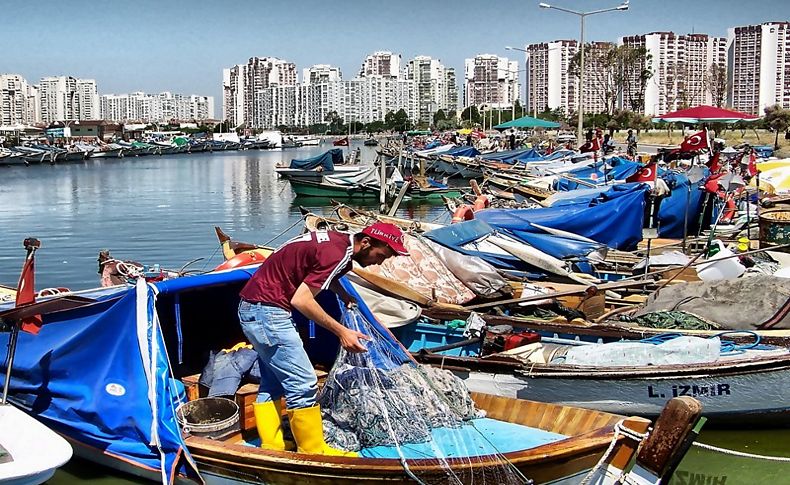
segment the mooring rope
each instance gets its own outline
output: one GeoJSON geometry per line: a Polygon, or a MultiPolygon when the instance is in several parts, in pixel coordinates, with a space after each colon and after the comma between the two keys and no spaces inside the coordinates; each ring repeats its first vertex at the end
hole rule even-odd
{"type": "Polygon", "coordinates": [[[732,450],[694,441],[693,445],[706,450],[713,451],[728,455],[761,460],[780,462],[790,462],[790,457],[782,457],[778,456],[762,455],[732,450]]]}
{"type": "MultiPolygon", "coordinates": [[[[582,480],[579,485],[588,485],[609,458],[619,440],[620,435],[627,437],[633,440],[641,443],[648,435],[648,433],[639,433],[624,426],[624,419],[616,423],[614,427],[614,434],[612,440],[607,449],[598,462],[582,480]]],[[[620,479],[622,483],[625,478],[623,469],[620,479]]]]}

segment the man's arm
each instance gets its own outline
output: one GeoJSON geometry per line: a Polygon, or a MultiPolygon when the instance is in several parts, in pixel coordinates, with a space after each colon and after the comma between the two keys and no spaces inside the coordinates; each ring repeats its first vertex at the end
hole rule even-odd
{"type": "Polygon", "coordinates": [[[360,339],[369,340],[369,337],[357,331],[349,329],[341,324],[325,312],[314,298],[322,290],[309,286],[302,282],[297,289],[291,301],[291,305],[307,317],[333,333],[339,338],[341,346],[347,351],[357,353],[367,351],[366,347],[360,342],[360,339]]]}

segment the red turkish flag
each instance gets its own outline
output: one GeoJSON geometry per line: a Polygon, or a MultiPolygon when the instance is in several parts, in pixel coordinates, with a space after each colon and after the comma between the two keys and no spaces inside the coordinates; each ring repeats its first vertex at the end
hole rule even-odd
{"type": "Polygon", "coordinates": [[[651,162],[640,169],[633,175],[627,178],[625,182],[639,182],[654,183],[657,177],[657,172],[658,168],[656,162],[651,162]]]}
{"type": "Polygon", "coordinates": [[[708,148],[708,141],[707,134],[705,130],[691,135],[684,140],[680,145],[681,151],[689,152],[708,148]]]}
{"type": "MultiPolygon", "coordinates": [[[[17,289],[16,300],[16,306],[18,306],[35,302],[34,277],[35,273],[34,268],[34,253],[31,253],[26,259],[20,277],[17,289]]],[[[38,333],[42,325],[42,319],[40,315],[36,315],[22,320],[21,330],[34,334],[38,333]]]]}
{"type": "Polygon", "coordinates": [[[748,167],[748,171],[749,175],[753,177],[754,176],[756,175],[758,171],[756,162],[757,160],[756,154],[752,151],[749,157],[748,167]]]}
{"type": "Polygon", "coordinates": [[[349,137],[345,137],[340,139],[333,141],[333,146],[349,146],[349,137]]]}
{"type": "Polygon", "coordinates": [[[720,162],[720,152],[716,152],[709,160],[706,165],[709,169],[712,174],[719,171],[721,167],[720,162]]]}

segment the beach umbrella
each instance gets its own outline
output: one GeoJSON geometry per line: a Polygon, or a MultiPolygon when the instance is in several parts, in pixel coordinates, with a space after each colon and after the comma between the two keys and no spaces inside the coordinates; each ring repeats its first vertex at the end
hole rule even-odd
{"type": "Polygon", "coordinates": [[[695,107],[684,109],[659,116],[652,119],[653,123],[666,123],[677,122],[693,124],[704,123],[734,123],[740,121],[753,121],[760,118],[754,115],[706,105],[701,105],[695,107]]]}
{"type": "Polygon", "coordinates": [[[558,123],[528,116],[523,117],[494,126],[494,129],[499,130],[504,130],[510,128],[559,128],[560,124],[558,123]]]}
{"type": "MultiPolygon", "coordinates": [[[[790,192],[790,167],[780,167],[782,166],[759,172],[759,186],[761,190],[771,194],[786,193],[790,192]]],[[[754,177],[750,183],[751,186],[756,187],[757,177],[754,177]]]]}

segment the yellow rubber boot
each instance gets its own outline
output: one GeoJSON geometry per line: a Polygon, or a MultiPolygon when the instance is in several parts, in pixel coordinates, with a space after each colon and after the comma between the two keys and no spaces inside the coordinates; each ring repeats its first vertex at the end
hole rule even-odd
{"type": "Polygon", "coordinates": [[[316,405],[312,407],[289,410],[287,412],[289,417],[291,429],[297,444],[297,451],[301,453],[317,454],[335,456],[355,457],[360,456],[355,452],[348,452],[331,447],[325,442],[324,438],[322,421],[321,417],[320,406],[316,405]]]}
{"type": "MultiPolygon", "coordinates": [[[[294,441],[290,439],[283,438],[285,450],[288,451],[296,451],[297,447],[294,441]]],[[[278,415],[282,420],[283,403],[281,399],[277,399],[274,401],[275,407],[278,415]]]]}
{"type": "Polygon", "coordinates": [[[258,433],[261,440],[261,448],[279,451],[283,451],[286,449],[283,437],[280,403],[271,401],[253,403],[253,409],[258,433]]]}

